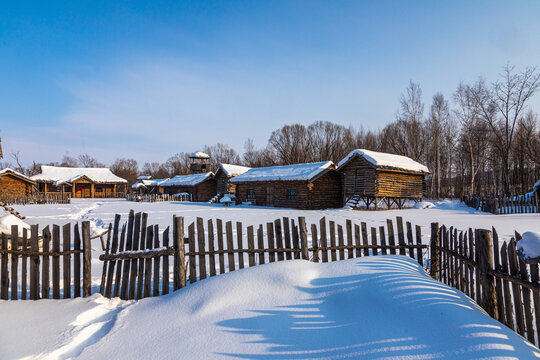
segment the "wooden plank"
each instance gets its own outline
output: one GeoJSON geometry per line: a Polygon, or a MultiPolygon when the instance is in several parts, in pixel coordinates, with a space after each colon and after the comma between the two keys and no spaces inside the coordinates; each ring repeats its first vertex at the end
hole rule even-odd
{"type": "MultiPolygon", "coordinates": [[[[465,292],[465,275],[464,262],[460,259],[458,259],[458,275],[459,289],[460,291],[465,292]]],[[[458,241],[457,246],[457,251],[459,255],[464,256],[463,250],[464,242],[463,237],[463,233],[461,230],[459,233],[459,238],[456,240],[458,241]]],[[[500,313],[499,311],[499,315],[500,317],[500,313]]]]}
{"type": "MultiPolygon", "coordinates": [[[[28,255],[22,255],[21,258],[21,299],[26,301],[27,297],[27,261],[28,255]]],[[[28,247],[28,232],[26,228],[23,228],[22,247],[23,252],[27,251],[28,247]]],[[[50,234],[48,226],[43,230],[47,229],[48,234],[48,239],[50,239],[50,234]]],[[[45,241],[45,232],[44,235],[44,243],[45,241]]],[[[48,279],[48,274],[46,278],[48,279]]],[[[47,282],[48,285],[48,280],[47,282]]]]}
{"type": "MultiPolygon", "coordinates": [[[[52,255],[52,291],[53,299],[60,299],[60,262],[59,255],[52,255]]],[[[53,225],[52,242],[52,250],[55,254],[60,252],[60,227],[57,225],[53,225]]]]}
{"type": "MultiPolygon", "coordinates": [[[[158,256],[153,259],[153,279],[152,296],[159,296],[160,292],[159,293],[160,283],[160,263],[161,257],[158,256]]],[[[158,249],[160,247],[159,234],[159,225],[155,224],[157,225],[154,225],[154,249],[158,249]]]]}
{"type": "Polygon", "coordinates": [[[387,223],[388,237],[389,245],[392,246],[392,248],[390,248],[390,254],[394,255],[396,252],[395,248],[393,248],[396,244],[395,245],[394,229],[392,221],[393,220],[387,219],[387,223]]]}
{"type": "Polygon", "coordinates": [[[243,250],[243,227],[241,222],[236,222],[236,226],[237,232],[236,230],[237,238],[237,244],[239,252],[238,253],[238,259],[239,269],[243,269],[244,267],[244,254],[242,250],[243,250]]]}
{"type": "MultiPolygon", "coordinates": [[[[128,299],[129,284],[131,261],[127,260],[123,262],[121,285],[120,298],[124,300],[128,299]]],[[[126,236],[125,251],[132,251],[133,247],[134,217],[134,211],[130,210],[128,217],[127,234],[126,236]]]]}
{"type": "Polygon", "coordinates": [[[348,258],[350,259],[354,257],[354,252],[353,245],[354,247],[353,241],[352,226],[352,222],[349,218],[346,221],[346,228],[347,244],[349,247],[347,251],[348,258]]]}
{"type": "MultiPolygon", "coordinates": [[[[49,277],[50,267],[50,261],[48,253],[49,253],[51,238],[51,234],[48,225],[43,231],[42,249],[44,254],[42,257],[42,274],[41,287],[41,298],[46,299],[50,299],[50,281],[49,277]]],[[[26,279],[26,274],[22,276],[26,279]]],[[[26,264],[24,264],[24,268],[26,268],[26,264]]],[[[26,255],[23,259],[26,260],[26,255]]],[[[26,288],[26,283],[23,287],[26,288]]]]}
{"type": "Polygon", "coordinates": [[[90,231],[90,221],[82,221],[82,231],[83,253],[83,296],[86,297],[91,296],[92,278],[91,272],[92,266],[91,262],[92,258],[92,253],[90,231]]]}
{"type": "Polygon", "coordinates": [[[216,264],[215,259],[214,230],[212,218],[207,221],[208,231],[208,237],[209,257],[210,276],[216,276],[216,264]]]}
{"type": "Polygon", "coordinates": [[[218,258],[219,258],[220,274],[226,273],[225,272],[225,259],[223,251],[224,250],[223,229],[222,220],[218,218],[216,222],[217,226],[218,250],[220,251],[218,258]]]}
{"type": "MultiPolygon", "coordinates": [[[[143,298],[144,278],[144,271],[145,263],[143,259],[138,261],[137,282],[136,299],[140,299],[143,298]]],[[[147,225],[148,213],[142,213],[141,220],[141,226],[140,237],[139,250],[146,250],[146,243],[147,225]]]]}
{"type": "Polygon", "coordinates": [[[277,258],[278,261],[283,261],[285,258],[283,250],[284,249],[283,238],[282,234],[281,221],[280,219],[276,219],[274,222],[275,233],[276,243],[276,248],[278,249],[277,258]]]}
{"type": "MultiPolygon", "coordinates": [[[[367,225],[365,222],[361,222],[361,226],[362,240],[363,245],[368,247],[369,243],[367,231],[367,225]]],[[[366,247],[363,251],[364,256],[369,256],[369,249],[366,247]]]]}
{"type": "MultiPolygon", "coordinates": [[[[504,297],[505,307],[505,324],[513,330],[515,330],[513,312],[513,304],[511,295],[510,290],[510,286],[509,281],[502,279],[504,297]]],[[[502,272],[506,274],[510,274],[509,270],[508,259],[507,243],[505,242],[501,247],[501,257],[502,263],[501,268],[502,272]]]]}
{"type": "MultiPolygon", "coordinates": [[[[298,229],[296,225],[295,224],[295,220],[291,218],[291,229],[292,233],[293,249],[298,250],[300,250],[300,243],[298,229]]],[[[294,257],[296,259],[300,259],[301,255],[300,252],[295,252],[294,257]]]]}
{"type": "MultiPolygon", "coordinates": [[[[163,262],[162,263],[162,294],[165,295],[169,293],[169,288],[170,284],[169,277],[170,279],[169,264],[169,257],[170,256],[166,255],[162,257],[163,262]]],[[[170,231],[168,226],[164,231],[163,236],[163,247],[168,248],[169,248],[169,235],[170,231]]]]}
{"type": "MultiPolygon", "coordinates": [[[[539,334],[540,328],[540,293],[534,290],[532,293],[533,298],[534,310],[535,319],[536,333],[537,341],[534,343],[538,346],[540,339],[540,332],[539,334]]],[[[529,267],[531,275],[531,280],[533,283],[537,283],[540,281],[538,268],[538,264],[530,264],[529,267]]]]}
{"type": "MultiPolygon", "coordinates": [[[[71,256],[70,253],[63,255],[63,296],[65,300],[71,298],[71,256]]],[[[69,252],[71,249],[71,224],[65,224],[62,229],[63,243],[63,252],[69,252]]]]}
{"type": "Polygon", "coordinates": [[[405,237],[403,225],[403,220],[401,216],[397,216],[396,219],[397,223],[398,241],[400,247],[399,251],[400,255],[406,255],[405,241],[405,237]]]}
{"type": "Polygon", "coordinates": [[[255,251],[254,244],[254,227],[251,225],[247,227],[247,233],[248,253],[248,261],[249,267],[255,266],[255,254],[254,249],[255,251]]]}
{"type": "Polygon", "coordinates": [[[226,222],[226,232],[227,250],[229,250],[228,255],[228,268],[229,272],[235,270],[235,263],[234,254],[235,253],[230,250],[234,250],[233,238],[232,223],[233,222],[230,221],[226,222]]]}
{"type": "MultiPolygon", "coordinates": [[[[73,276],[74,290],[74,297],[76,298],[81,297],[81,254],[77,252],[74,255],[73,276]]],[[[74,228],[74,245],[73,243],[74,250],[78,251],[82,250],[81,242],[81,238],[78,223],[75,223],[74,228]]],[[[105,286],[108,262],[104,261],[103,263],[102,278],[100,289],[100,294],[104,295],[104,290],[105,286]]],[[[108,235],[107,233],[106,254],[110,250],[110,246],[111,232],[112,224],[109,224],[108,235]]]]}
{"type": "Polygon", "coordinates": [[[273,250],[275,249],[274,240],[273,223],[268,221],[267,226],[267,235],[269,254],[269,262],[275,262],[275,253],[273,250]]]}
{"type": "Polygon", "coordinates": [[[185,250],[184,227],[184,217],[173,217],[173,222],[174,226],[173,231],[175,253],[174,258],[174,291],[185,287],[187,283],[186,269],[185,260],[185,250]]]}
{"type": "MultiPolygon", "coordinates": [[[[416,243],[417,245],[421,245],[422,243],[422,238],[421,227],[418,225],[417,224],[415,228],[416,232],[416,243]]],[[[423,265],[423,257],[422,250],[421,248],[417,248],[417,253],[416,255],[417,261],[422,267],[423,265]]]]}
{"type": "MultiPolygon", "coordinates": [[[[464,280],[465,288],[464,292],[469,296],[471,296],[470,291],[469,276],[470,265],[464,262],[464,280]]],[[[468,244],[467,233],[468,232],[464,231],[463,242],[462,255],[467,258],[469,253],[468,250],[468,244]]]]}
{"type": "Polygon", "coordinates": [[[189,255],[189,280],[190,284],[197,282],[196,265],[196,257],[194,254],[196,250],[195,247],[195,223],[193,223],[188,226],[188,233],[189,255]]]}
{"type": "MultiPolygon", "coordinates": [[[[121,260],[116,260],[118,261],[116,271],[114,282],[114,287],[113,296],[115,297],[119,297],[120,293],[121,281],[122,267],[123,261],[121,260]]],[[[122,227],[120,240],[119,247],[119,252],[123,252],[124,250],[125,245],[126,229],[126,224],[124,223],[122,227]]],[[[152,260],[150,259],[145,259],[148,260],[152,260]]]]}
{"type": "Polygon", "coordinates": [[[413,239],[412,227],[411,223],[407,221],[406,224],[407,238],[407,242],[409,246],[408,250],[409,254],[409,257],[413,259],[415,258],[414,252],[414,248],[410,245],[413,245],[414,244],[413,239]]]}
{"type": "MultiPolygon", "coordinates": [[[[459,273],[459,261],[458,259],[453,257],[453,272],[454,288],[459,289],[460,284],[459,283],[460,274],[459,273]]],[[[457,230],[458,229],[454,228],[452,239],[452,247],[453,251],[457,252],[458,250],[457,230]]],[[[491,240],[491,232],[490,234],[490,242],[491,240]]]]}
{"type": "MultiPolygon", "coordinates": [[[[35,255],[30,257],[30,300],[39,300],[39,264],[40,260],[39,256],[35,255]]],[[[38,232],[39,230],[38,225],[31,225],[31,231],[30,248],[32,252],[39,252],[39,247],[38,232]]]]}
{"type": "MultiPolygon", "coordinates": [[[[105,287],[105,297],[110,298],[112,297],[112,291],[114,272],[115,267],[116,263],[116,260],[109,261],[107,279],[105,287]]],[[[112,241],[110,253],[114,255],[117,251],[118,245],[118,231],[119,227],[120,215],[116,213],[114,223],[112,241]]],[[[142,297],[138,297],[139,300],[142,297]]]]}
{"type": "Polygon", "coordinates": [[[441,258],[441,252],[438,248],[440,247],[440,229],[438,223],[433,222],[431,225],[431,229],[430,250],[431,254],[430,267],[430,275],[433,279],[440,280],[441,258]]]}
{"type": "MultiPolygon", "coordinates": [[[[505,313],[505,308],[504,303],[503,292],[502,279],[496,276],[495,280],[496,284],[497,304],[498,307],[499,321],[506,324],[505,313]]],[[[495,270],[501,270],[500,257],[499,255],[500,253],[498,234],[494,227],[492,227],[493,245],[493,251],[495,270]]]]}
{"type": "Polygon", "coordinates": [[[312,260],[314,262],[319,262],[318,243],[317,225],[315,224],[311,224],[312,244],[313,251],[312,260]]]}
{"type": "Polygon", "coordinates": [[[333,221],[329,221],[330,235],[330,247],[334,248],[330,251],[331,257],[331,261],[336,261],[337,259],[337,253],[335,249],[336,245],[336,239],[335,222],[333,221]]]}
{"type": "MultiPolygon", "coordinates": [[[[285,248],[290,249],[292,248],[291,237],[290,226],[290,222],[288,217],[283,217],[283,228],[285,244],[285,248]]],[[[291,252],[287,252],[285,255],[286,259],[289,260],[293,258],[293,254],[291,252]]]]}
{"type": "Polygon", "coordinates": [[[498,313],[497,300],[494,276],[489,273],[489,271],[494,269],[493,244],[491,231],[482,229],[478,231],[479,236],[477,239],[476,249],[478,250],[479,257],[479,265],[478,269],[480,274],[480,280],[482,284],[482,306],[490,316],[497,320],[499,318],[498,313]]]}
{"type": "Polygon", "coordinates": [[[355,253],[355,257],[361,257],[361,251],[360,247],[361,245],[360,226],[357,224],[354,225],[355,239],[355,246],[356,248],[355,253]]]}
{"type": "Polygon", "coordinates": [[[299,229],[300,235],[301,249],[302,259],[307,260],[309,260],[309,254],[307,236],[307,228],[306,224],[305,217],[299,217],[299,229]]]}
{"type": "MultiPolygon", "coordinates": [[[[144,298],[152,296],[152,289],[151,285],[152,279],[152,258],[148,258],[144,260],[144,283],[143,294],[144,298]]],[[[145,249],[153,249],[154,229],[152,225],[148,225],[146,229],[146,245],[145,249]]],[[[125,230],[125,224],[122,232],[123,234],[125,230]]]]}
{"type": "MultiPolygon", "coordinates": [[[[525,325],[523,309],[523,304],[519,285],[515,283],[512,283],[513,297],[514,307],[516,318],[517,327],[516,331],[521,335],[524,336],[525,332],[525,325]]],[[[511,275],[517,277],[519,276],[518,262],[515,247],[516,249],[516,243],[514,238],[510,242],[508,247],[509,267],[511,275]]]]}
{"type": "Polygon", "coordinates": [[[339,260],[344,260],[345,258],[345,253],[344,248],[345,244],[343,231],[343,227],[342,225],[338,225],[338,244],[340,248],[339,251],[339,260]]]}
{"type": "MultiPolygon", "coordinates": [[[[130,273],[129,284],[128,299],[135,299],[136,295],[136,284],[137,276],[138,270],[137,272],[138,259],[132,259],[130,266],[131,268],[130,273]]],[[[138,251],[140,242],[141,222],[141,213],[137,212],[135,215],[134,220],[132,238],[132,251],[138,251]]]]}
{"type": "MultiPolygon", "coordinates": [[[[11,300],[18,300],[18,255],[12,254],[11,259],[11,297],[10,295],[11,300]]],[[[11,249],[14,250],[18,249],[19,240],[18,231],[18,225],[11,225],[11,240],[10,238],[11,245],[11,249]]]]}
{"type": "Polygon", "coordinates": [[[327,237],[326,222],[326,218],[324,217],[320,219],[320,245],[324,250],[321,251],[321,256],[323,264],[324,263],[328,262],[328,250],[325,249],[328,247],[327,237]]]}
{"type": "MultiPolygon", "coordinates": [[[[0,260],[1,260],[0,273],[0,299],[5,300],[9,299],[8,291],[9,287],[8,286],[9,282],[8,275],[8,256],[7,252],[2,253],[0,260]]],[[[8,249],[8,235],[5,233],[1,233],[1,244],[0,248],[5,251],[9,250],[8,249]]]]}
{"type": "MultiPolygon", "coordinates": [[[[262,224],[258,226],[257,233],[257,237],[258,245],[258,249],[265,249],[263,233],[263,228],[262,224]]],[[[265,255],[262,251],[260,254],[259,252],[259,264],[265,264],[265,255]]]]}
{"type": "MultiPolygon", "coordinates": [[[[471,265],[470,267],[469,277],[470,289],[470,297],[473,299],[477,299],[476,294],[476,281],[475,270],[471,265]]],[[[469,260],[475,261],[474,246],[474,242],[473,231],[470,227],[468,230],[469,256],[469,260]]]]}
{"type": "MultiPolygon", "coordinates": [[[[522,296],[524,308],[525,321],[527,338],[531,343],[535,343],[535,333],[533,325],[533,316],[531,306],[531,292],[527,287],[522,286],[522,296]]],[[[518,257],[519,267],[519,272],[522,280],[529,281],[529,275],[526,264],[524,262],[520,257],[518,257]]]]}
{"type": "MultiPolygon", "coordinates": [[[[371,245],[374,246],[378,246],[377,239],[377,230],[375,227],[371,227],[371,245]]],[[[372,255],[377,256],[378,254],[378,248],[373,248],[372,251],[372,255]]]]}
{"type": "Polygon", "coordinates": [[[387,255],[387,250],[386,245],[387,247],[386,241],[385,230],[384,226],[380,226],[379,229],[379,234],[381,246],[381,254],[383,255],[387,255]]]}
{"type": "Polygon", "coordinates": [[[198,256],[199,262],[199,280],[206,279],[207,272],[206,271],[206,259],[204,254],[205,250],[205,235],[203,219],[198,216],[196,220],[197,224],[197,232],[198,246],[199,258],[198,256]]]}

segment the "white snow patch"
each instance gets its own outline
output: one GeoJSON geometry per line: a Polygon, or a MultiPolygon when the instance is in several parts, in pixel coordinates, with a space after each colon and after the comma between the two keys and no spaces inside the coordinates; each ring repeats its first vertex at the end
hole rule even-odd
{"type": "Polygon", "coordinates": [[[324,162],[299,164],[284,166],[280,166],[257,168],[252,168],[243,174],[230,179],[231,183],[236,183],[256,181],[309,181],[316,177],[328,169],[333,168],[334,164],[330,161],[324,162]]]}
{"type": "Polygon", "coordinates": [[[340,168],[348,162],[352,157],[357,156],[362,157],[372,164],[378,167],[387,167],[418,172],[429,173],[429,171],[427,167],[419,163],[408,157],[394,154],[378,152],[362,149],[357,149],[350,152],[344,159],[340,161],[337,167],[340,168]]]}
{"type": "Polygon", "coordinates": [[[31,228],[27,223],[15,216],[11,214],[1,217],[0,218],[0,234],[5,233],[9,235],[10,237],[11,233],[11,226],[15,225],[18,226],[18,236],[23,236],[23,229],[25,229],[26,228],[29,232],[31,228]]]}
{"type": "Polygon", "coordinates": [[[535,232],[530,231],[522,233],[522,239],[518,241],[516,247],[516,251],[525,259],[531,259],[540,258],[540,232],[535,232]]]}

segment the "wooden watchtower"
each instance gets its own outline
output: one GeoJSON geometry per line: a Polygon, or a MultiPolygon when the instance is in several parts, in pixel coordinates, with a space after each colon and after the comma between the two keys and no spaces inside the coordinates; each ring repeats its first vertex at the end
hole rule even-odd
{"type": "Polygon", "coordinates": [[[190,155],[191,164],[190,162],[190,169],[193,174],[205,173],[209,171],[209,162],[210,156],[207,154],[203,152],[195,152],[190,155]]]}

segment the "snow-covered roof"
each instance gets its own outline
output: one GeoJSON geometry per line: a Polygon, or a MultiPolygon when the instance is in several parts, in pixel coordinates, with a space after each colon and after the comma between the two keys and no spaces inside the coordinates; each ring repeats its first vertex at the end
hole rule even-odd
{"type": "Polygon", "coordinates": [[[232,183],[250,182],[257,181],[310,181],[316,178],[324,172],[335,167],[332,161],[325,162],[298,164],[284,166],[280,166],[257,168],[253,168],[243,174],[231,179],[232,183]]]}
{"type": "Polygon", "coordinates": [[[423,173],[430,173],[427,167],[419,163],[408,157],[394,154],[378,152],[362,149],[355,149],[348,154],[344,159],[339,162],[338,169],[345,165],[349,160],[356,156],[362,157],[370,163],[377,167],[390,168],[423,173]]]}
{"type": "Polygon", "coordinates": [[[133,189],[136,189],[142,187],[147,187],[158,186],[163,182],[167,180],[168,180],[168,178],[165,178],[161,179],[156,179],[140,180],[134,184],[132,186],[133,189]]]}
{"type": "Polygon", "coordinates": [[[163,187],[174,186],[194,186],[199,184],[214,176],[213,172],[207,172],[207,173],[187,175],[176,176],[167,180],[159,185],[163,187]]]}
{"type": "Polygon", "coordinates": [[[246,172],[251,169],[251,168],[243,166],[221,163],[216,173],[216,175],[220,168],[225,174],[226,175],[232,177],[240,175],[246,172]]]}
{"type": "Polygon", "coordinates": [[[29,182],[34,183],[34,182],[32,179],[25,175],[10,168],[6,168],[0,171],[0,178],[2,175],[9,174],[10,174],[29,182]]]}
{"type": "Polygon", "coordinates": [[[40,182],[52,182],[58,184],[70,183],[84,176],[96,183],[126,183],[128,181],[113,174],[109,168],[77,168],[65,167],[47,166],[43,165],[41,168],[42,172],[31,177],[32,180],[40,182]]]}
{"type": "Polygon", "coordinates": [[[190,155],[190,158],[207,159],[211,158],[210,157],[209,155],[203,152],[197,151],[199,152],[195,152],[190,155]]]}
{"type": "Polygon", "coordinates": [[[533,192],[538,191],[536,190],[540,189],[540,180],[538,181],[537,181],[533,187],[533,192]]]}
{"type": "Polygon", "coordinates": [[[148,175],[145,175],[137,177],[136,181],[137,180],[148,180],[152,178],[153,177],[148,175]]]}

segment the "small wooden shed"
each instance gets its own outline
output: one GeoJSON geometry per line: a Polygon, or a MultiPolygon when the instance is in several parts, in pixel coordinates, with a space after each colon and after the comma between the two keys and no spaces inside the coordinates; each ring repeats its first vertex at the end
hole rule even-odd
{"type": "Polygon", "coordinates": [[[229,164],[221,163],[215,173],[216,187],[216,192],[218,195],[231,194],[236,194],[236,185],[230,182],[230,178],[231,179],[244,173],[252,168],[237,165],[233,165],[229,164]]]}
{"type": "Polygon", "coordinates": [[[73,198],[90,198],[117,197],[122,196],[126,193],[128,181],[113,174],[109,168],[76,168],[66,167],[48,166],[42,165],[40,174],[34,175],[31,179],[37,183],[39,191],[43,193],[70,193],[73,198]]]}
{"type": "Polygon", "coordinates": [[[164,189],[159,185],[164,182],[170,179],[167,178],[159,179],[151,179],[151,176],[142,176],[137,178],[137,182],[132,185],[132,190],[139,195],[148,194],[156,194],[156,195],[164,193],[164,189]]]}
{"type": "Polygon", "coordinates": [[[400,209],[407,200],[420,201],[423,197],[425,175],[429,173],[428,168],[408,157],[392,154],[384,153],[361,149],[357,149],[350,152],[338,165],[337,169],[342,175],[343,197],[343,204],[355,208],[361,202],[368,207],[373,206],[377,208],[385,205],[389,208],[396,204],[400,209]]]}
{"type": "Polygon", "coordinates": [[[243,174],[231,179],[230,182],[236,185],[236,197],[240,202],[263,206],[286,207],[301,209],[314,209],[337,208],[341,207],[341,176],[335,169],[335,165],[330,161],[325,162],[258,168],[251,169],[243,174]]]}
{"type": "Polygon", "coordinates": [[[164,193],[171,195],[183,193],[187,193],[191,195],[192,201],[197,202],[209,202],[216,194],[216,183],[213,172],[207,172],[207,173],[187,175],[176,176],[165,181],[158,185],[163,189],[164,193]]]}
{"type": "Polygon", "coordinates": [[[22,196],[31,195],[36,184],[35,182],[25,175],[13,170],[9,168],[6,168],[0,171],[0,196],[4,196],[15,197],[22,196]]]}

